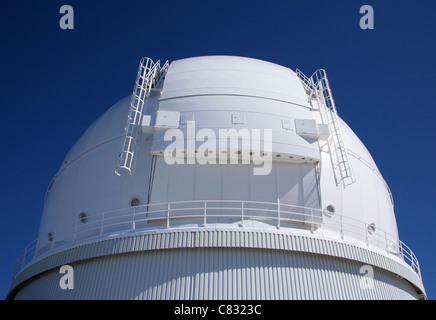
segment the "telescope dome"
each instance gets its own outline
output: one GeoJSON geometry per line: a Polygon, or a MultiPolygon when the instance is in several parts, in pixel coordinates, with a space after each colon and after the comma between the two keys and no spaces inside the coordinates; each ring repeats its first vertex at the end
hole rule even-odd
{"type": "Polygon", "coordinates": [[[11,299],[391,299],[418,299],[426,297],[418,262],[413,253],[399,238],[392,195],[371,154],[353,131],[339,116],[325,70],[318,70],[309,78],[300,71],[257,59],[229,56],[206,56],[163,62],[142,58],[132,94],[118,101],[96,120],[73,145],[47,189],[38,237],[18,259],[9,295],[11,299]],[[74,271],[74,291],[59,288],[59,269],[68,264],[74,271]]]}

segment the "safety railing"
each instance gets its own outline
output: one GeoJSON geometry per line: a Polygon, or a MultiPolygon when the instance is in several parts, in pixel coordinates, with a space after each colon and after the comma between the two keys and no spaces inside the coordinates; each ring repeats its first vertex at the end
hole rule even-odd
{"type": "Polygon", "coordinates": [[[351,184],[355,181],[352,171],[351,165],[349,161],[346,147],[343,138],[335,104],[327,76],[325,70],[322,69],[316,70],[310,78],[304,75],[301,71],[297,69],[296,74],[300,79],[307,94],[310,99],[314,98],[317,100],[318,108],[321,117],[322,123],[327,124],[330,132],[330,136],[328,142],[329,151],[334,169],[335,177],[338,184],[342,182],[345,187],[351,184]]]}
{"type": "Polygon", "coordinates": [[[314,90],[313,84],[311,78],[307,77],[301,70],[297,69],[296,68],[296,73],[297,75],[300,79],[301,80],[307,95],[310,97],[311,97],[314,90]]]}
{"type": "Polygon", "coordinates": [[[367,223],[339,214],[319,209],[275,202],[244,201],[232,200],[195,200],[150,204],[109,211],[103,213],[87,215],[83,213],[76,220],[62,226],[58,226],[51,231],[32,241],[23,251],[16,263],[14,271],[14,278],[32,262],[40,259],[52,253],[82,242],[95,241],[103,237],[144,230],[179,228],[187,227],[226,226],[241,228],[247,227],[258,228],[279,228],[283,230],[289,230],[297,228],[309,230],[313,233],[321,227],[331,231],[342,239],[348,238],[360,240],[368,245],[373,245],[399,257],[405,262],[421,277],[419,264],[417,258],[409,248],[395,236],[381,230],[371,223],[367,223]]]}
{"type": "Polygon", "coordinates": [[[137,142],[141,135],[141,124],[143,113],[145,110],[148,99],[152,90],[157,87],[164,78],[169,66],[168,60],[161,68],[160,61],[154,62],[149,58],[145,57],[141,59],[136,80],[131,98],[129,111],[125,128],[125,135],[122,149],[115,172],[117,175],[121,176],[127,173],[132,174],[134,163],[134,159],[137,146],[137,142]]]}

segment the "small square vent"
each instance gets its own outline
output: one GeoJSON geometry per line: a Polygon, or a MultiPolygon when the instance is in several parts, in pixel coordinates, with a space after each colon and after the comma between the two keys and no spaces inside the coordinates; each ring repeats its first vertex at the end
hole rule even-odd
{"type": "Polygon", "coordinates": [[[295,119],[295,123],[296,133],[301,136],[312,139],[318,139],[319,133],[318,135],[317,125],[316,121],[313,119],[295,119]]]}
{"type": "Polygon", "coordinates": [[[179,112],[171,111],[166,111],[158,110],[156,114],[155,127],[164,128],[179,128],[180,114],[179,112]]]}

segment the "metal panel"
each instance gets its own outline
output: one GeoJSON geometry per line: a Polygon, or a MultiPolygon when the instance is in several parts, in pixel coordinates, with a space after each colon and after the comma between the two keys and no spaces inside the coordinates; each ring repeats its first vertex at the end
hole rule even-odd
{"type": "Polygon", "coordinates": [[[417,293],[408,282],[383,269],[374,267],[374,289],[366,289],[361,286],[360,266],[364,265],[360,262],[300,252],[239,248],[202,248],[190,249],[176,249],[134,252],[127,254],[114,255],[72,263],[74,270],[74,290],[62,290],[59,286],[60,275],[57,268],[36,277],[17,293],[15,299],[168,299],[329,299],[417,299],[417,293]]]}
{"type": "MultiPolygon", "coordinates": [[[[21,272],[14,280],[11,287],[12,292],[23,281],[30,280],[25,287],[33,283],[37,283],[50,274],[58,270],[61,265],[66,264],[87,266],[82,273],[89,274],[97,272],[116,272],[103,264],[114,262],[124,263],[129,268],[137,268],[130,264],[139,259],[141,266],[138,270],[153,270],[139,272],[156,272],[155,277],[165,276],[166,264],[170,265],[175,274],[179,273],[179,268],[185,268],[185,273],[193,272],[195,279],[206,277],[205,281],[214,281],[225,287],[228,282],[222,282],[223,273],[241,272],[249,278],[267,277],[272,267],[282,278],[286,274],[294,278],[285,294],[296,298],[304,296],[304,292],[296,291],[291,294],[294,285],[303,286],[300,282],[316,287],[316,278],[336,279],[335,285],[348,279],[354,279],[352,275],[344,274],[344,280],[334,270],[327,270],[335,264],[347,266],[368,264],[380,270],[390,282],[392,277],[400,279],[405,278],[423,291],[422,282],[412,270],[393,257],[388,257],[365,248],[330,240],[291,234],[283,232],[239,231],[239,229],[219,230],[193,229],[137,235],[88,244],[61,252],[55,253],[42,260],[35,262],[21,272]],[[304,257],[294,269],[282,268],[284,261],[293,261],[297,257],[304,257]],[[234,266],[237,270],[229,269],[232,259],[242,259],[234,266]],[[261,266],[269,259],[276,257],[274,261],[268,263],[269,267],[263,270],[261,266]],[[189,267],[179,259],[194,259],[189,267]],[[306,267],[313,269],[314,273],[306,276],[306,267]],[[312,261],[311,266],[304,266],[304,261],[312,261]],[[234,248],[242,256],[234,256],[234,248]],[[138,259],[137,253],[144,256],[138,259]],[[206,260],[216,261],[208,264],[206,260]],[[197,248],[191,251],[186,249],[197,248]]],[[[127,277],[135,277],[135,271],[124,271],[127,277]]],[[[170,283],[178,283],[187,279],[175,277],[170,283]]],[[[322,296],[328,298],[342,295],[336,292],[336,295],[322,296]]],[[[259,288],[245,288],[252,291],[259,291],[259,288]]],[[[256,297],[266,297],[257,292],[256,297]]],[[[122,298],[133,298],[123,294],[122,298]]],[[[122,281],[133,281],[126,278],[122,281]]],[[[127,286],[137,286],[133,283],[127,286]]],[[[114,273],[112,277],[119,277],[114,273]]],[[[350,283],[346,286],[356,285],[350,283]]],[[[207,293],[208,298],[212,293],[207,293]]],[[[198,297],[204,297],[204,293],[198,297]]]]}

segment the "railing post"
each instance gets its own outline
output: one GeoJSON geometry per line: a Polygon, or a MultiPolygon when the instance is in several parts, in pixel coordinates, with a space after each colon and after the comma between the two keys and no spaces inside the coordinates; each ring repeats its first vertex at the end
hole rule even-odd
{"type": "Polygon", "coordinates": [[[366,223],[364,223],[365,231],[365,241],[367,246],[369,245],[369,241],[368,234],[369,230],[368,232],[368,227],[366,223]]]}
{"type": "Polygon", "coordinates": [[[57,228],[55,228],[53,233],[52,234],[50,247],[50,251],[54,250],[53,249],[54,243],[55,242],[54,238],[57,233],[57,228]]]}
{"type": "Polygon", "coordinates": [[[398,244],[399,252],[403,261],[405,261],[404,256],[403,250],[400,239],[398,242],[398,244]]]}
{"type": "Polygon", "coordinates": [[[38,255],[38,254],[39,238],[39,236],[36,240],[35,250],[34,254],[34,258],[32,259],[36,259],[38,255]]]}
{"type": "Polygon", "coordinates": [[[242,201],[241,204],[241,226],[244,227],[244,201],[242,201]]]}
{"type": "Polygon", "coordinates": [[[168,203],[167,206],[167,225],[166,223],[167,230],[170,226],[169,222],[170,208],[170,203],[168,203]]]}
{"type": "Polygon", "coordinates": [[[32,261],[37,258],[37,250],[38,240],[37,238],[36,243],[34,247],[34,252],[33,252],[31,261],[32,261]]]}
{"type": "Polygon", "coordinates": [[[104,219],[104,212],[101,216],[101,221],[100,234],[100,238],[103,234],[104,219]]]}
{"type": "Polygon", "coordinates": [[[203,220],[203,226],[206,226],[207,224],[207,202],[205,199],[204,203],[204,207],[203,220]]]}
{"type": "Polygon", "coordinates": [[[73,235],[72,243],[75,244],[77,229],[77,227],[78,219],[75,219],[75,224],[74,228],[73,235]]]}
{"type": "Polygon", "coordinates": [[[388,232],[384,231],[385,237],[385,247],[386,245],[385,249],[387,252],[388,253],[389,253],[389,249],[387,237],[387,233],[388,232]]]}
{"type": "Polygon", "coordinates": [[[311,233],[314,233],[314,219],[313,214],[313,210],[312,208],[310,209],[311,213],[311,233]]]}
{"type": "Polygon", "coordinates": [[[278,211],[278,219],[277,224],[278,222],[277,228],[280,229],[280,217],[281,219],[280,214],[280,200],[278,197],[277,201],[278,211]]]}
{"type": "Polygon", "coordinates": [[[344,238],[343,223],[343,219],[342,212],[339,217],[340,217],[340,234],[342,241],[344,238]]]}
{"type": "Polygon", "coordinates": [[[133,208],[132,223],[132,230],[133,232],[136,228],[135,219],[136,212],[136,208],[133,208]]]}

